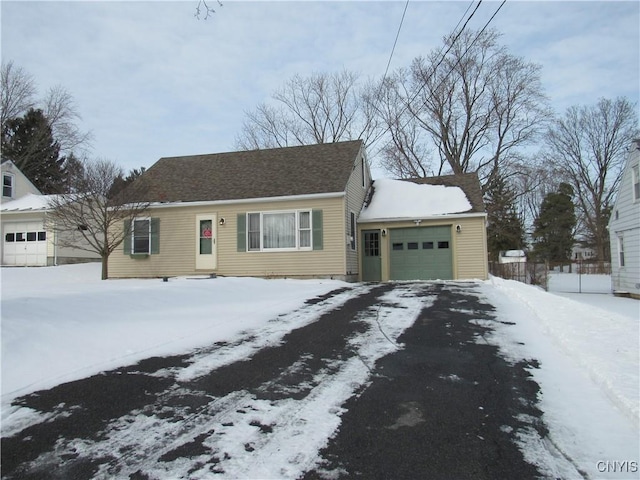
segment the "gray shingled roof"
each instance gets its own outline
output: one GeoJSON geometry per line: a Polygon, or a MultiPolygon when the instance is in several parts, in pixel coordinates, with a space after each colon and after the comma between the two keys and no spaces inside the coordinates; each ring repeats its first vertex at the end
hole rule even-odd
{"type": "Polygon", "coordinates": [[[362,140],[304,146],[201,155],[161,158],[138,179],[145,182],[144,200],[154,202],[186,202],[231,200],[340,192],[344,192],[356,158],[362,147],[362,140]]]}
{"type": "Polygon", "coordinates": [[[433,177],[408,179],[408,181],[425,184],[451,186],[461,187],[472,207],[468,212],[479,213],[484,213],[485,209],[481,185],[477,173],[470,173],[433,177]]]}

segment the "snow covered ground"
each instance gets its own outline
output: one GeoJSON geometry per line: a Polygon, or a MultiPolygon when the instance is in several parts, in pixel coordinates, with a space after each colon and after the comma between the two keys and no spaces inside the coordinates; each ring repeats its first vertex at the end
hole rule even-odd
{"type": "MultiPolygon", "coordinates": [[[[263,345],[276,341],[305,320],[291,315],[292,322],[268,322],[301,307],[305,300],[338,288],[349,287],[336,302],[357,294],[364,287],[326,280],[265,280],[246,278],[174,279],[167,283],[157,280],[99,280],[99,264],[44,268],[2,268],[2,427],[4,436],[30,419],[9,404],[17,396],[137,361],[150,356],[180,353],[217,341],[234,341],[252,330],[263,345]]],[[[520,435],[521,448],[529,460],[539,465],[546,474],[566,478],[639,478],[639,374],[640,302],[604,294],[592,294],[569,298],[516,282],[495,278],[478,284],[478,295],[496,307],[498,322],[492,322],[493,335],[478,339],[498,345],[506,359],[538,359],[540,366],[530,371],[541,388],[540,403],[550,434],[543,441],[533,432],[520,435]]],[[[326,394],[341,397],[319,399],[333,408],[311,409],[304,430],[329,435],[339,422],[340,404],[352,389],[339,387],[340,382],[353,383],[354,373],[341,380],[326,394]]],[[[397,337],[408,325],[406,315],[387,315],[385,327],[397,337]]],[[[261,344],[253,344],[244,350],[235,350],[234,355],[248,356],[261,344]]],[[[322,445],[322,438],[304,451],[307,456],[322,445]]],[[[264,473],[278,472],[277,457],[264,473]]],[[[551,279],[551,290],[570,279],[551,279]]],[[[385,351],[373,348],[372,361],[385,351]]],[[[332,307],[330,302],[316,306],[319,310],[332,307]]],[[[282,438],[285,451],[291,438],[282,438]]],[[[298,472],[287,470],[286,476],[295,477],[298,472]]]]}

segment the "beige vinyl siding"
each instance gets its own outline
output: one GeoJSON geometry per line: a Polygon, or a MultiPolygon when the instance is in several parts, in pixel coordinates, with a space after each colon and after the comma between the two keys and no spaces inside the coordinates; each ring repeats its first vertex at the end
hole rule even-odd
{"type": "Polygon", "coordinates": [[[149,209],[147,216],[160,220],[160,253],[139,258],[124,254],[122,246],[112,254],[109,261],[109,276],[113,278],[134,277],[157,277],[214,273],[225,276],[293,276],[297,277],[330,276],[341,277],[345,275],[344,218],[344,197],[335,198],[211,205],[193,207],[185,206],[149,209]],[[237,215],[252,212],[300,210],[318,210],[323,210],[323,249],[310,251],[272,252],[237,252],[237,215]],[[210,271],[195,270],[196,241],[194,229],[197,214],[216,214],[219,222],[224,217],[225,225],[217,225],[217,269],[210,271]]]}
{"type": "Polygon", "coordinates": [[[456,279],[481,279],[483,280],[488,278],[488,268],[487,247],[485,221],[485,217],[475,217],[473,218],[462,218],[454,221],[454,227],[452,231],[452,238],[455,247],[454,264],[456,275],[456,279]],[[457,233],[455,229],[455,225],[461,225],[461,232],[457,233]]]}
{"type": "MultiPolygon", "coordinates": [[[[447,218],[432,220],[422,220],[419,227],[446,226],[451,227],[451,237],[453,250],[453,267],[454,279],[458,280],[469,279],[488,279],[488,266],[485,222],[487,217],[481,216],[447,218]],[[461,233],[456,233],[456,225],[461,225],[461,233]]],[[[359,224],[358,229],[358,240],[361,247],[362,239],[362,230],[380,230],[384,229],[388,231],[395,228],[412,228],[417,226],[414,221],[399,221],[397,222],[371,222],[359,224]]],[[[380,237],[381,267],[381,277],[383,281],[388,281],[390,277],[390,234],[380,237]]]]}
{"type": "Polygon", "coordinates": [[[371,179],[369,168],[364,153],[362,149],[357,158],[346,188],[345,217],[345,230],[346,272],[357,275],[359,270],[358,253],[360,248],[357,231],[357,221],[370,185],[371,179]],[[355,240],[356,250],[351,250],[350,240],[351,212],[355,213],[356,219],[356,236],[355,240]]]}

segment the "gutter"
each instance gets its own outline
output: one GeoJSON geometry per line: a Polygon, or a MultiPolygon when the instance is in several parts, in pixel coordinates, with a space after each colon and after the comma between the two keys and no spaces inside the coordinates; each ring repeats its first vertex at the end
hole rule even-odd
{"type": "Polygon", "coordinates": [[[329,193],[309,194],[285,196],[252,198],[225,200],[184,202],[180,201],[176,202],[155,202],[149,203],[148,208],[165,208],[188,207],[227,205],[255,203],[262,202],[280,202],[289,201],[312,200],[321,199],[340,198],[345,197],[346,192],[331,192],[329,193]]]}
{"type": "Polygon", "coordinates": [[[411,221],[422,220],[420,221],[435,220],[440,220],[464,218],[486,218],[488,213],[462,213],[460,214],[448,214],[432,215],[421,217],[400,217],[378,218],[366,219],[358,218],[358,224],[367,223],[396,222],[411,221]]]}

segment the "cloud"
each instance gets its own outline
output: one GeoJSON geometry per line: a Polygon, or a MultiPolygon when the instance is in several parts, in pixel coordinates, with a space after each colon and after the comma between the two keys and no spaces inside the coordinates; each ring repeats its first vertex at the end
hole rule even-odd
{"type": "MultiPolygon", "coordinates": [[[[83,128],[94,131],[94,154],[118,160],[126,169],[150,165],[162,156],[231,150],[242,123],[243,113],[269,98],[273,91],[294,74],[306,75],[320,71],[333,72],[344,68],[362,73],[363,77],[380,77],[386,67],[405,4],[401,2],[226,2],[207,22],[193,18],[196,2],[2,2],[2,57],[13,60],[35,76],[41,91],[60,83],[73,95],[83,118],[83,128]]],[[[504,33],[503,41],[513,53],[543,65],[543,82],[554,104],[561,108],[574,103],[593,103],[601,96],[628,95],[637,101],[639,72],[639,7],[637,2],[507,2],[491,24],[504,33]]],[[[417,2],[410,2],[390,69],[409,65],[412,59],[440,47],[442,37],[452,31],[470,5],[466,2],[417,2]]],[[[468,26],[480,29],[500,4],[485,1],[468,26]]]]}

